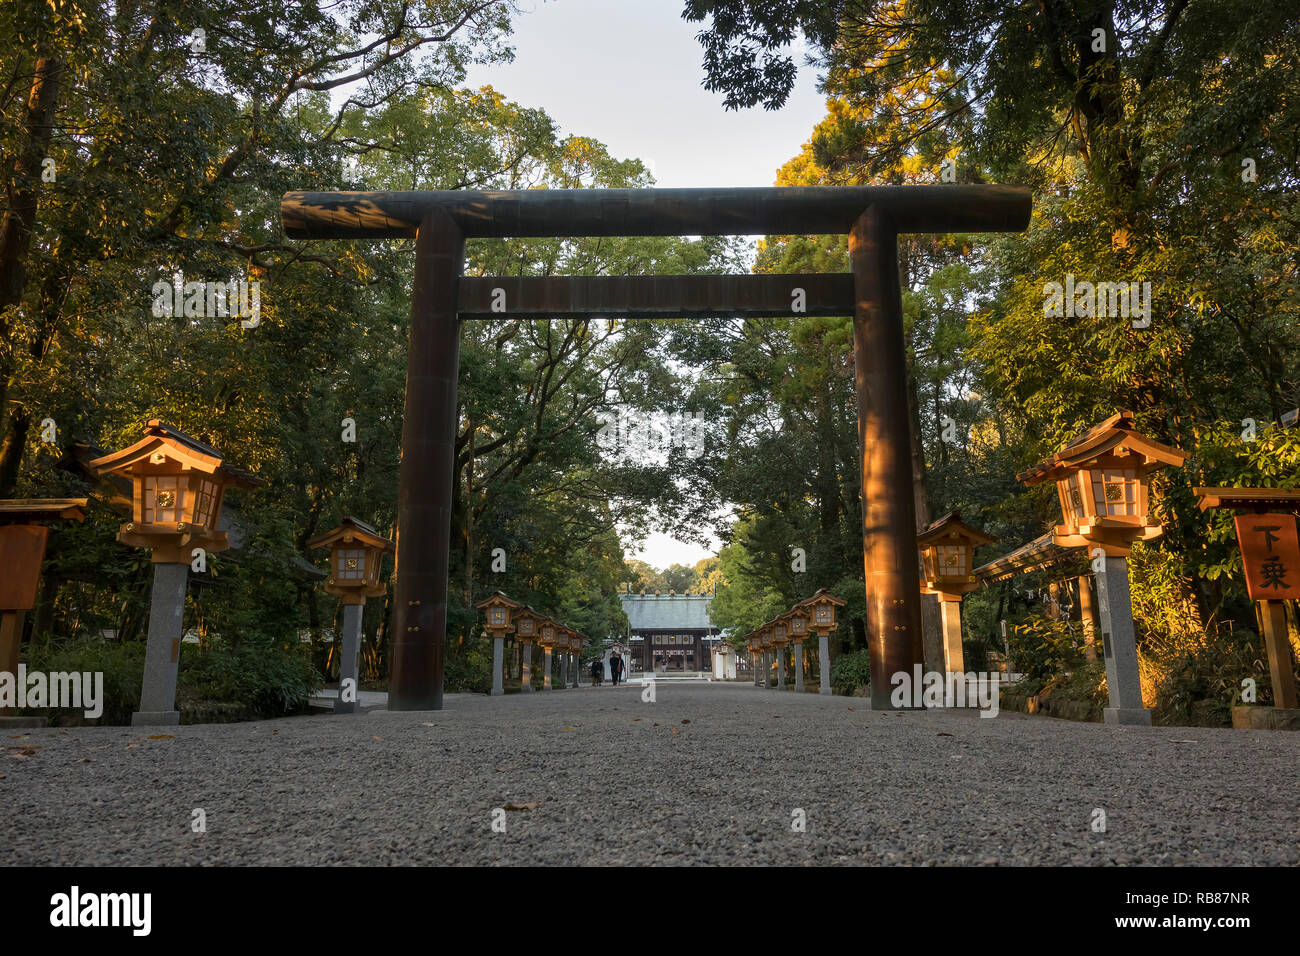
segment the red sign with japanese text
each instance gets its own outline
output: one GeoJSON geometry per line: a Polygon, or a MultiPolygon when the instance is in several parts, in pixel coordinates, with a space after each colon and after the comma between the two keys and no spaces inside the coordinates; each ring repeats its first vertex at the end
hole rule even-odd
{"type": "Polygon", "coordinates": [[[1300,539],[1297,535],[1296,517],[1291,514],[1238,515],[1235,520],[1238,540],[1243,559],[1249,597],[1253,600],[1277,600],[1300,599],[1300,539]]]}

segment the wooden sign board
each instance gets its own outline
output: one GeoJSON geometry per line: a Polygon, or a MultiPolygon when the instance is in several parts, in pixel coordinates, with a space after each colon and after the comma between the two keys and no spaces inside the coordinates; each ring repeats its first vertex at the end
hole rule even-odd
{"type": "Polygon", "coordinates": [[[1248,514],[1235,517],[1238,541],[1242,555],[1249,597],[1253,600],[1300,600],[1300,540],[1297,535],[1296,517],[1291,514],[1248,514]]]}
{"type": "Polygon", "coordinates": [[[31,610],[35,605],[40,572],[46,546],[48,528],[36,525],[12,525],[0,527],[0,568],[4,568],[4,574],[0,575],[0,610],[31,610]]]}

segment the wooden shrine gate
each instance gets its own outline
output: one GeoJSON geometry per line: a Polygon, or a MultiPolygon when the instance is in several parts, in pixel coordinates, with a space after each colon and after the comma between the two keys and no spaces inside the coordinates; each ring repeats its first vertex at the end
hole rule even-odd
{"type": "MultiPolygon", "coordinates": [[[[1030,220],[1031,196],[1027,189],[981,185],[482,191],[292,192],[282,198],[282,222],[290,239],[416,238],[416,255],[400,471],[390,708],[396,710],[441,709],[459,359],[459,321],[464,318],[768,316],[791,315],[795,289],[804,289],[806,315],[852,315],[859,429],[866,600],[874,629],[869,642],[872,675],[906,672],[923,659],[904,341],[896,242],[898,234],[1025,230],[1030,220]],[[466,238],[811,234],[849,233],[851,275],[776,275],[513,278],[465,279],[461,276],[466,238]]],[[[873,680],[873,708],[890,709],[889,681],[873,680]]]]}

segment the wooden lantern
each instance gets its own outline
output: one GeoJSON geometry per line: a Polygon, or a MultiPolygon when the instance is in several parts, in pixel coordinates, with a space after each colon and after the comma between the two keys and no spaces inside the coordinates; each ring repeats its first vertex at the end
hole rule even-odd
{"type": "Polygon", "coordinates": [[[954,511],[935,521],[916,537],[921,552],[924,577],[921,591],[959,600],[962,595],[976,589],[977,585],[973,570],[973,555],[977,547],[993,543],[995,539],[963,523],[959,512],[954,511]]]}
{"type": "Polygon", "coordinates": [[[523,605],[508,598],[504,593],[497,591],[474,606],[484,611],[485,617],[485,630],[494,638],[498,638],[514,631],[516,624],[516,613],[523,609],[523,605]]]}
{"type": "Polygon", "coordinates": [[[540,635],[542,624],[546,619],[525,605],[515,610],[513,614],[516,635],[519,640],[531,642],[537,640],[540,635]]]}
{"type": "Polygon", "coordinates": [[[803,610],[809,614],[809,629],[819,634],[828,633],[837,629],[836,613],[835,608],[843,606],[847,603],[823,587],[810,597],[799,603],[798,608],[803,610]]]}
{"type": "Polygon", "coordinates": [[[310,548],[330,549],[330,574],[324,586],[327,592],[339,596],[345,604],[364,604],[366,598],[381,596],[386,592],[386,585],[379,579],[384,556],[395,551],[393,542],[381,536],[376,529],[352,516],[345,516],[339,527],[310,539],[307,543],[310,548]]]}
{"type": "Polygon", "coordinates": [[[230,546],[225,532],[216,529],[227,487],[252,488],[265,483],[247,472],[224,463],[220,452],[155,419],[148,421],[144,438],[130,447],[91,461],[88,468],[102,476],[117,474],[131,478],[133,489],[133,520],[122,525],[117,541],[130,546],[150,548],[154,563],[189,563],[192,549],[199,546],[209,553],[224,551],[230,546]]]}
{"type": "Polygon", "coordinates": [[[1058,454],[1017,477],[1028,486],[1055,480],[1064,522],[1053,531],[1053,542],[1064,547],[1100,546],[1108,556],[1126,557],[1134,541],[1153,539],[1162,533],[1161,525],[1150,518],[1149,475],[1169,465],[1179,466],[1188,458],[1186,452],[1157,443],[1134,431],[1133,412],[1122,410],[1068,443],[1058,454]]]}
{"type": "Polygon", "coordinates": [[[781,617],[774,620],[771,624],[771,643],[778,648],[784,648],[789,640],[789,626],[784,617],[781,617]]]}
{"type": "Polygon", "coordinates": [[[809,617],[802,607],[797,606],[784,616],[789,625],[790,640],[801,643],[809,633],[809,617]]]}
{"type": "Polygon", "coordinates": [[[539,644],[545,648],[552,648],[556,643],[559,629],[555,622],[548,618],[543,620],[540,626],[538,638],[539,644]]]}

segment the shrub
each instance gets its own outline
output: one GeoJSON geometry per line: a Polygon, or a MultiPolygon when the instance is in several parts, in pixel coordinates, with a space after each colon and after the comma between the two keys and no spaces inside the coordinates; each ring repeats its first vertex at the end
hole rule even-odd
{"type": "Polygon", "coordinates": [[[190,647],[182,655],[178,686],[178,699],[184,723],[201,720],[262,719],[289,715],[306,711],[310,697],[322,684],[319,674],[306,653],[269,644],[241,644],[237,649],[221,645],[207,650],[190,647]],[[196,711],[195,720],[186,720],[185,711],[196,711]],[[206,706],[214,703],[229,705],[223,709],[206,706]]]}
{"type": "Polygon", "coordinates": [[[831,669],[831,683],[834,694],[850,695],[859,687],[867,686],[870,679],[870,654],[868,649],[862,649],[837,658],[831,669]]]}
{"type": "Polygon", "coordinates": [[[469,644],[458,653],[447,655],[444,667],[445,690],[449,693],[462,692],[486,694],[490,693],[492,681],[492,652],[490,641],[481,639],[469,644]]]}
{"type": "Polygon", "coordinates": [[[23,661],[29,671],[103,673],[103,714],[97,719],[85,719],[83,710],[45,709],[25,708],[22,713],[33,716],[45,716],[52,726],[72,726],[84,724],[129,725],[132,713],[138,710],[144,666],[145,646],[143,642],[120,643],[92,639],[67,642],[45,641],[35,642],[25,650],[23,661]]]}

